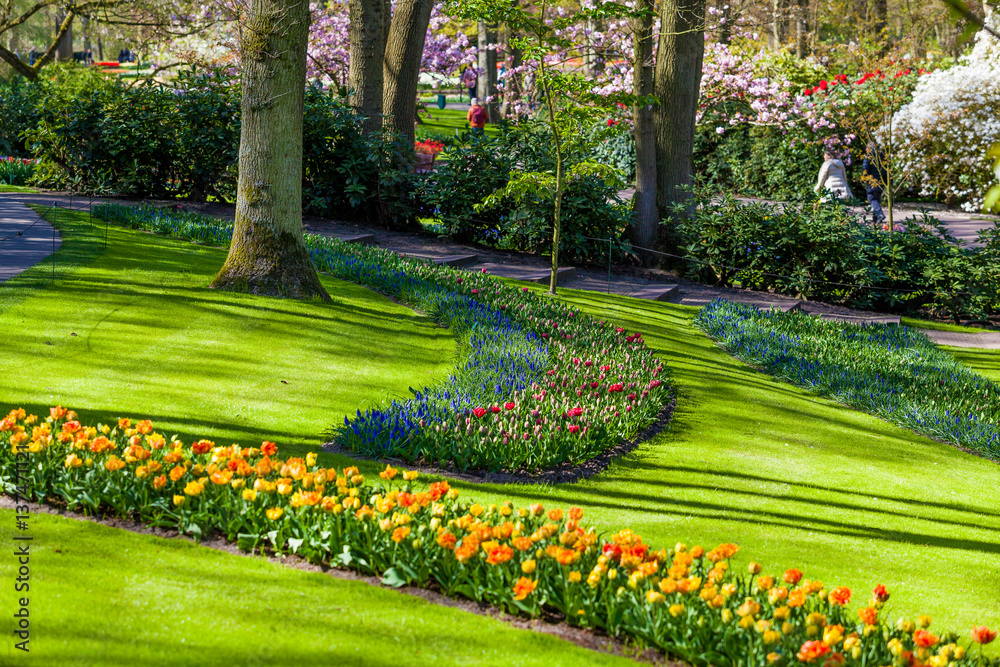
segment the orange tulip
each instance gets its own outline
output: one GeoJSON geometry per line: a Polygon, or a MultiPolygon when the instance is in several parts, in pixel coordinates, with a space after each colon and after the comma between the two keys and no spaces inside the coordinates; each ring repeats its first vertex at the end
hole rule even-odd
{"type": "Polygon", "coordinates": [[[997,636],[997,631],[991,631],[986,625],[975,627],[971,632],[971,636],[972,640],[982,645],[991,643],[997,636]]]}
{"type": "Polygon", "coordinates": [[[521,576],[520,578],[514,586],[513,590],[516,600],[523,600],[537,588],[537,582],[521,576]]]}

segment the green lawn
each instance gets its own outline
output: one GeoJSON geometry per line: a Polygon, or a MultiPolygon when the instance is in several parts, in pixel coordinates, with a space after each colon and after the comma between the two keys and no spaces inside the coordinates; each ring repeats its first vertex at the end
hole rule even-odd
{"type": "MultiPolygon", "coordinates": [[[[890,616],[932,614],[935,629],[965,632],[975,623],[1000,626],[1000,510],[994,496],[1000,484],[1000,467],[769,378],[740,364],[691,325],[695,308],[564,290],[561,295],[588,311],[638,331],[669,363],[678,392],[678,409],[668,429],[592,480],[558,487],[457,484],[465,495],[489,502],[508,497],[518,502],[583,506],[588,520],[605,530],[633,528],[657,546],[683,541],[711,546],[727,540],[742,544],[744,561],[756,558],[771,572],[798,565],[808,577],[851,587],[859,607],[877,582],[891,589],[890,616]]],[[[318,441],[309,424],[327,424],[330,414],[348,412],[372,391],[367,385],[351,394],[355,376],[342,376],[346,392],[274,401],[266,391],[272,378],[257,363],[239,366],[241,373],[266,375],[259,392],[238,404],[217,397],[233,390],[225,374],[242,359],[225,337],[249,315],[312,323],[318,310],[340,345],[349,345],[348,332],[366,344],[352,350],[355,363],[371,364],[370,383],[396,373],[385,385],[400,388],[420,377],[440,378],[453,358],[454,342],[419,318],[357,288],[341,287],[334,305],[299,304],[211,292],[201,287],[221,261],[221,252],[134,232],[112,229],[113,250],[88,265],[83,251],[52,289],[41,275],[22,279],[36,289],[7,304],[0,286],[0,340],[14,341],[17,364],[0,357],[5,379],[0,384],[0,405],[97,402],[87,415],[126,412],[219,437],[219,430],[245,444],[271,437],[299,454],[318,441]],[[162,365],[150,378],[171,367],[152,342],[162,322],[168,344],[180,335],[172,355],[188,355],[184,370],[126,392],[114,387],[146,366],[108,354],[113,345],[131,348],[134,335],[151,343],[134,351],[162,365]],[[403,361],[369,339],[391,323],[412,341],[403,361]],[[77,319],[86,317],[100,333],[96,357],[67,337],[77,319]],[[41,384],[38,375],[73,380],[41,384]],[[150,299],[162,305],[138,316],[150,299]],[[434,361],[417,359],[423,345],[434,361]],[[166,398],[144,396],[143,391],[165,392],[166,398]],[[259,402],[273,408],[248,409],[259,402]]],[[[150,592],[175,587],[189,596],[208,581],[226,601],[233,597],[230,580],[258,581],[265,564],[246,558],[184,580],[182,568],[144,566],[138,557],[122,573],[112,565],[77,569],[56,580],[43,596],[60,595],[86,605],[87,619],[120,618],[121,601],[99,582],[76,594],[74,576],[89,581],[142,581],[150,592]]],[[[449,638],[470,631],[465,649],[437,655],[438,664],[491,664],[528,659],[521,643],[481,639],[468,615],[448,611],[427,626],[449,638]],[[480,650],[500,651],[501,661],[480,654],[480,650]]],[[[130,636],[156,660],[173,660],[177,637],[199,632],[199,622],[160,614],[161,602],[144,599],[127,607],[135,619],[130,636]]],[[[299,603],[298,587],[274,574],[272,593],[245,595],[239,602],[285,618],[342,596],[341,583],[324,580],[299,603]]],[[[323,336],[286,334],[268,353],[301,372],[345,371],[323,336]],[[297,355],[311,361],[307,369],[289,360],[297,355]]],[[[400,664],[380,643],[394,641],[393,630],[353,626],[354,635],[333,623],[309,626],[322,646],[365,643],[373,664],[400,664]]],[[[253,613],[219,622],[217,612],[213,622],[240,638],[248,656],[271,650],[275,634],[261,630],[253,613]]],[[[373,617],[403,614],[397,601],[369,588],[373,617]]],[[[100,650],[88,631],[65,635],[71,655],[100,650]]],[[[581,664],[606,660],[595,654],[542,654],[550,664],[581,664]]],[[[45,540],[74,542],[76,524],[59,524],[45,540]]],[[[170,546],[190,551],[193,562],[217,563],[222,556],[203,548],[170,546]]],[[[199,599],[184,608],[184,595],[162,607],[204,617],[199,599]]],[[[969,355],[969,360],[985,369],[998,369],[995,360],[969,355]]],[[[404,619],[395,627],[404,645],[413,629],[404,619]]],[[[351,458],[323,454],[320,461],[347,466],[351,458]]],[[[381,466],[360,461],[363,472],[373,475],[381,466]]],[[[437,645],[425,637],[417,644],[430,650],[437,645]]]]}
{"type": "MultiPolygon", "coordinates": [[[[456,130],[463,132],[469,129],[467,119],[467,109],[448,109],[440,110],[435,106],[428,106],[428,114],[420,114],[421,123],[416,127],[423,128],[427,132],[440,135],[455,136],[456,130]]],[[[487,124],[485,130],[487,134],[494,135],[498,133],[498,129],[496,125],[487,124]]]]}
{"type": "Polygon", "coordinates": [[[222,250],[111,227],[107,252],[103,246],[103,228],[89,225],[86,214],[71,214],[61,209],[64,244],[56,256],[56,284],[50,285],[48,264],[0,286],[0,403],[39,411],[56,402],[77,410],[85,421],[109,421],[121,416],[150,417],[168,434],[179,433],[185,440],[200,436],[221,441],[253,442],[267,439],[315,447],[328,427],[363,405],[409,394],[408,388],[442,380],[452,369],[458,349],[454,335],[427,318],[354,284],[324,279],[333,303],[301,302],[222,292],[206,288],[226,256],[222,250]]]}
{"type": "Polygon", "coordinates": [[[972,348],[962,348],[941,346],[958,359],[968,366],[975,369],[982,375],[1000,383],[1000,350],[988,350],[972,348]]]}
{"type": "Polygon", "coordinates": [[[918,329],[970,333],[979,333],[990,332],[993,330],[970,326],[958,325],[951,323],[924,320],[906,317],[901,317],[901,324],[918,329]]]}
{"type": "Polygon", "coordinates": [[[37,188],[25,186],[17,186],[2,184],[0,184],[0,193],[33,193],[38,191],[37,188]]]}

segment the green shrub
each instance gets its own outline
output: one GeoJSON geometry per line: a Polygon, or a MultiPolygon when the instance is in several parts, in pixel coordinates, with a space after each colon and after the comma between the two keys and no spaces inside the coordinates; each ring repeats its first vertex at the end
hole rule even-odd
{"type": "MultiPolygon", "coordinates": [[[[525,198],[518,203],[505,197],[489,206],[480,206],[489,195],[505,187],[513,172],[554,172],[555,162],[548,130],[541,124],[525,123],[518,126],[504,126],[497,138],[467,133],[461,136],[462,144],[451,149],[447,161],[425,180],[421,187],[421,196],[428,208],[427,212],[441,220],[446,232],[459,240],[542,254],[550,253],[554,210],[554,203],[544,194],[525,198]]],[[[618,197],[616,188],[593,176],[569,179],[563,195],[560,253],[569,262],[607,262],[609,246],[606,239],[612,238],[611,251],[614,258],[620,259],[627,255],[629,247],[625,239],[630,222],[630,212],[618,197]]],[[[590,158],[589,154],[581,151],[569,157],[569,165],[590,158]]]]}
{"type": "Polygon", "coordinates": [[[996,227],[984,233],[981,248],[973,249],[958,245],[939,222],[928,216],[904,221],[905,230],[892,233],[858,223],[843,206],[804,203],[775,206],[760,203],[742,204],[730,196],[721,201],[701,200],[696,214],[678,225],[683,251],[691,259],[690,270],[701,280],[724,286],[740,286],[843,304],[853,307],[909,313],[924,312],[957,320],[983,318],[998,308],[1000,233],[996,227]]]}
{"type": "Polygon", "coordinates": [[[15,76],[8,82],[0,81],[0,151],[0,155],[24,158],[31,157],[31,153],[22,136],[24,131],[35,126],[38,120],[37,111],[37,98],[41,90],[37,83],[27,81],[19,76],[15,76]]]}
{"type": "Polygon", "coordinates": [[[728,129],[720,136],[713,127],[703,126],[697,129],[693,159],[696,177],[701,185],[717,192],[732,191],[742,195],[757,196],[781,200],[799,200],[811,196],[822,161],[822,147],[803,141],[793,131],[787,134],[781,128],[756,126],[736,126],[728,129]]]}
{"type": "MultiPolygon", "coordinates": [[[[34,99],[37,122],[23,133],[38,161],[34,179],[36,185],[118,196],[235,200],[240,130],[240,87],[237,78],[220,70],[190,70],[180,73],[173,89],[149,80],[130,86],[96,71],[78,67],[52,67],[53,76],[42,83],[34,99]]],[[[417,211],[407,148],[395,137],[387,134],[365,139],[353,111],[335,94],[312,86],[305,91],[303,150],[303,208],[309,214],[372,218],[391,224],[411,220],[417,211]]]]}

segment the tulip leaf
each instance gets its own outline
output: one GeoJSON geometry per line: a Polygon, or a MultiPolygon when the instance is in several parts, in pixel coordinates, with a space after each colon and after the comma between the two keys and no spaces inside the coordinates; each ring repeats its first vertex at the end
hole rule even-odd
{"type": "Polygon", "coordinates": [[[293,553],[297,553],[299,548],[305,540],[301,538],[288,538],[287,543],[292,552],[293,553]]]}
{"type": "Polygon", "coordinates": [[[395,588],[399,588],[408,584],[408,580],[401,575],[400,570],[402,568],[393,567],[386,570],[382,579],[382,584],[395,588]]]}

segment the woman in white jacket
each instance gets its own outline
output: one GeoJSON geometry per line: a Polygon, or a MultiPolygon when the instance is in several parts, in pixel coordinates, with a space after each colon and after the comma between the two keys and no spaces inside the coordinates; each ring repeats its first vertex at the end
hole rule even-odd
{"type": "Polygon", "coordinates": [[[824,154],[824,162],[820,170],[817,184],[813,190],[817,193],[823,193],[821,201],[829,201],[835,197],[841,199],[854,198],[847,180],[846,168],[842,160],[836,158],[827,150],[824,154]]]}

